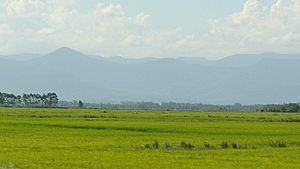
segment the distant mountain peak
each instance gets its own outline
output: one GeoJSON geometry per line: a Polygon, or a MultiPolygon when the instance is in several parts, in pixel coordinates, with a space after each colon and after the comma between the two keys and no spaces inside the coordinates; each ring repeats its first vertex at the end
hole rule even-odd
{"type": "Polygon", "coordinates": [[[69,54],[67,55],[74,54],[78,54],[82,55],[84,54],[74,49],[67,47],[64,47],[60,48],[50,53],[61,54],[69,54]]]}
{"type": "Polygon", "coordinates": [[[78,51],[68,47],[63,47],[61,48],[60,48],[39,58],[37,60],[44,62],[42,63],[53,62],[59,62],[77,62],[87,60],[85,59],[89,58],[88,56],[78,51]]]}

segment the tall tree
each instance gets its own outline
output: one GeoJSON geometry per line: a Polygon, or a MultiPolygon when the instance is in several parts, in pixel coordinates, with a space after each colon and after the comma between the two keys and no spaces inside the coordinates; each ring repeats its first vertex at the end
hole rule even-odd
{"type": "Polygon", "coordinates": [[[0,91],[0,105],[9,106],[17,106],[36,107],[55,107],[57,104],[59,99],[58,98],[56,93],[50,93],[41,95],[39,94],[33,94],[33,93],[20,95],[15,96],[14,94],[5,93],[1,93],[0,91]]]}
{"type": "Polygon", "coordinates": [[[48,93],[47,95],[49,102],[49,107],[55,107],[57,104],[59,100],[57,94],[55,93],[48,93]]]}
{"type": "Polygon", "coordinates": [[[79,108],[83,108],[83,103],[80,99],[78,102],[78,106],[79,108]]]}

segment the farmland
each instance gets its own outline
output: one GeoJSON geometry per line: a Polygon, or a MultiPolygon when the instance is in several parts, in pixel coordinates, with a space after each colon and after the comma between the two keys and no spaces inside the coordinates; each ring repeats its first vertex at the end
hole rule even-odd
{"type": "Polygon", "coordinates": [[[67,169],[76,168],[139,168],[143,169],[176,168],[180,169],[185,168],[300,168],[300,114],[294,113],[218,113],[175,111],[100,110],[96,109],[34,109],[12,108],[0,108],[0,168],[40,169],[61,168],[67,169]]]}

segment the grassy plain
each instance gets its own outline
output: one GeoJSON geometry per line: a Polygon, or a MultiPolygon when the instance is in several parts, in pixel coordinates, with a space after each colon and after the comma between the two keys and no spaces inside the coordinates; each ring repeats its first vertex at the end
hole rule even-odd
{"type": "Polygon", "coordinates": [[[9,168],[34,169],[70,169],[89,168],[93,169],[126,168],[150,169],[173,168],[183,169],[196,168],[218,169],[245,168],[300,168],[300,114],[250,113],[220,113],[161,111],[111,110],[81,109],[38,109],[0,108],[0,169],[9,168]],[[269,146],[270,142],[282,141],[286,146],[281,148],[269,146]],[[232,143],[238,144],[236,148],[232,148],[232,143]],[[225,142],[230,147],[222,146],[225,142]],[[160,146],[154,146],[156,141],[160,146]]]}

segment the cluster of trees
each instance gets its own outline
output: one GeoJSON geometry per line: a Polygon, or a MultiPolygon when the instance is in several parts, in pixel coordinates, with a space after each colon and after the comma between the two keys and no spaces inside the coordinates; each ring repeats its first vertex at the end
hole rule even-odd
{"type": "MultiPolygon", "coordinates": [[[[187,103],[165,102],[159,103],[151,102],[123,102],[119,103],[114,103],[116,104],[108,103],[97,104],[95,103],[84,103],[84,107],[89,108],[115,109],[123,109],[144,110],[177,110],[198,111],[220,111],[224,112],[228,111],[249,112],[258,112],[262,110],[264,106],[262,105],[242,105],[238,103],[237,103],[233,105],[214,105],[198,103],[187,103]]],[[[64,107],[80,107],[80,102],[76,101],[69,102],[61,101],[60,103],[59,101],[59,106],[64,107]]]]}
{"type": "Polygon", "coordinates": [[[180,110],[195,111],[218,112],[300,112],[300,103],[279,104],[275,104],[263,105],[262,104],[256,105],[243,105],[239,103],[238,103],[231,105],[217,105],[197,103],[187,103],[165,102],[160,103],[148,102],[120,102],[122,103],[117,103],[113,104],[111,103],[103,104],[85,103],[85,107],[95,108],[112,109],[122,109],[145,110],[180,110]]]}
{"type": "Polygon", "coordinates": [[[230,111],[243,112],[300,112],[300,104],[295,103],[283,104],[256,105],[243,105],[239,103],[232,105],[216,105],[197,103],[187,103],[165,102],[160,103],[148,102],[133,102],[109,103],[104,104],[88,103],[84,103],[81,101],[74,101],[70,102],[64,101],[59,101],[58,97],[56,93],[38,94],[31,94],[16,95],[8,93],[4,93],[0,92],[0,106],[25,107],[57,107],[55,106],[64,107],[76,107],[80,108],[84,107],[91,108],[114,109],[122,109],[145,110],[178,110],[201,111],[217,111],[226,112],[230,111]]]}
{"type": "MultiPolygon", "coordinates": [[[[221,112],[300,112],[300,104],[293,103],[287,104],[281,104],[259,105],[243,105],[238,103],[231,105],[217,105],[197,103],[187,103],[165,102],[160,103],[150,102],[123,102],[119,103],[103,103],[99,104],[93,103],[84,103],[84,107],[89,108],[113,109],[121,109],[144,110],[185,110],[190,111],[221,112]]],[[[71,102],[60,102],[58,106],[65,107],[82,107],[83,103],[80,101],[73,101],[71,102]]]]}
{"type": "Polygon", "coordinates": [[[264,112],[300,112],[300,104],[292,103],[288,103],[290,104],[274,104],[266,105],[263,109],[264,112]]]}
{"type": "MultiPolygon", "coordinates": [[[[74,100],[72,101],[59,101],[58,104],[59,107],[68,108],[81,108],[85,107],[85,104],[87,103],[84,103],[80,100],[74,100]]],[[[96,108],[94,107],[88,107],[91,108],[96,108]]]]}
{"type": "Polygon", "coordinates": [[[0,106],[7,106],[34,107],[56,107],[57,104],[59,100],[57,95],[56,93],[38,94],[34,94],[30,93],[30,94],[17,95],[6,93],[1,93],[0,91],[0,106]]]}

